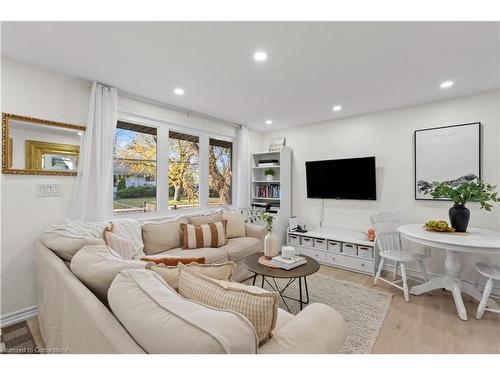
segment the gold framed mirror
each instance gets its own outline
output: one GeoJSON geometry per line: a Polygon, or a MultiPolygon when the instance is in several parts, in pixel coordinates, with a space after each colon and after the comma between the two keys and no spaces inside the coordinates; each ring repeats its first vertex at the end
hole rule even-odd
{"type": "Polygon", "coordinates": [[[80,141],[85,130],[84,126],[58,122],[13,114],[2,113],[2,172],[8,174],[51,175],[76,176],[78,164],[80,141]]]}

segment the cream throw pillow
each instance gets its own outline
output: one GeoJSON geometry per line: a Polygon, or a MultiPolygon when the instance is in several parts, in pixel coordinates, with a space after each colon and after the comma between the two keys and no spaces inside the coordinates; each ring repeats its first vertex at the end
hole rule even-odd
{"type": "Polygon", "coordinates": [[[252,324],[257,334],[259,341],[260,346],[269,339],[276,323],[278,303],[278,294],[274,292],[269,292],[260,288],[232,282],[216,280],[200,274],[193,269],[179,263],[179,293],[186,298],[190,299],[215,308],[231,310],[239,313],[246,317],[252,324]]]}
{"type": "Polygon", "coordinates": [[[246,237],[246,231],[245,222],[240,212],[238,211],[223,211],[223,219],[227,221],[227,238],[231,238],[246,237]]]}
{"type": "Polygon", "coordinates": [[[210,214],[206,215],[202,215],[190,216],[189,219],[190,223],[194,225],[210,224],[211,223],[219,222],[223,220],[223,217],[222,212],[217,212],[210,214]]]}
{"type": "Polygon", "coordinates": [[[137,248],[130,239],[122,236],[109,230],[104,230],[104,239],[107,245],[121,256],[126,259],[133,259],[137,254],[137,248]]]}
{"type": "MultiPolygon", "coordinates": [[[[230,281],[236,268],[236,263],[229,261],[221,264],[202,264],[192,263],[186,266],[202,275],[218,280],[230,281]]],[[[178,289],[179,281],[179,271],[178,266],[166,266],[162,264],[156,265],[149,263],[146,268],[150,269],[162,277],[170,286],[176,290],[178,289]]]]}
{"type": "Polygon", "coordinates": [[[145,223],[142,227],[142,233],[144,244],[144,251],[146,255],[154,255],[171,249],[181,247],[181,236],[180,223],[188,224],[188,220],[184,218],[179,219],[166,221],[145,223]]]}
{"type": "Polygon", "coordinates": [[[121,237],[128,239],[132,244],[135,252],[134,256],[139,256],[143,254],[144,245],[142,237],[142,231],[141,224],[139,221],[132,219],[121,219],[117,220],[111,220],[111,226],[110,231],[117,234],[121,237]]]}

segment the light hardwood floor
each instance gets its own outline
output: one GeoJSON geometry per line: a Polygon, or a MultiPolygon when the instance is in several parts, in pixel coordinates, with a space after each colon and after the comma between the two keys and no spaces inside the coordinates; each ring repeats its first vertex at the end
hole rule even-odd
{"type": "MultiPolygon", "coordinates": [[[[434,291],[430,294],[418,296],[410,296],[410,303],[404,301],[402,291],[380,281],[374,287],[372,277],[321,265],[319,273],[339,279],[349,281],[367,287],[392,293],[393,297],[391,306],[372,353],[379,354],[408,354],[431,353],[455,354],[466,353],[500,353],[500,315],[487,312],[481,320],[476,320],[475,315],[478,303],[468,296],[463,296],[468,315],[468,321],[463,321],[458,318],[451,293],[446,291],[434,291]]],[[[409,281],[410,286],[415,284],[409,281]]]]}
{"type": "MultiPolygon", "coordinates": [[[[362,286],[392,293],[393,297],[391,307],[371,354],[425,354],[432,353],[436,354],[485,353],[500,353],[500,315],[488,312],[479,321],[474,318],[478,303],[464,294],[464,301],[468,314],[468,321],[463,321],[458,318],[451,293],[446,291],[434,291],[430,294],[418,296],[410,296],[410,303],[404,302],[402,291],[382,282],[373,287],[373,277],[329,267],[321,266],[319,273],[323,275],[333,277],[337,279],[349,281],[362,286]]],[[[27,321],[37,343],[43,342],[39,332],[37,318],[27,321]]]]}

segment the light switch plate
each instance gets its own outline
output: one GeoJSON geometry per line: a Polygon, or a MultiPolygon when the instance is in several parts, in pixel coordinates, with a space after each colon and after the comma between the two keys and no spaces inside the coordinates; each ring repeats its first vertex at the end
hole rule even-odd
{"type": "Polygon", "coordinates": [[[61,196],[61,185],[59,184],[38,184],[37,187],[37,196],[40,197],[54,197],[61,196]]]}

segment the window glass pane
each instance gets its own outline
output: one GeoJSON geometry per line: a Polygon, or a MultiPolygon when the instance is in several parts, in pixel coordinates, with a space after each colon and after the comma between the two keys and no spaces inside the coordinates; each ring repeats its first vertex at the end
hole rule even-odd
{"type": "Polygon", "coordinates": [[[169,208],[174,209],[193,208],[199,206],[199,137],[170,131],[169,136],[169,208]]]}
{"type": "Polygon", "coordinates": [[[113,164],[114,174],[113,187],[114,201],[113,210],[115,214],[156,211],[157,207],[157,195],[156,191],[157,169],[157,142],[156,129],[134,124],[118,122],[115,134],[114,162],[113,164]]]}
{"type": "Polygon", "coordinates": [[[210,139],[209,144],[209,206],[230,205],[232,202],[232,143],[230,142],[213,139],[210,139]]]}

